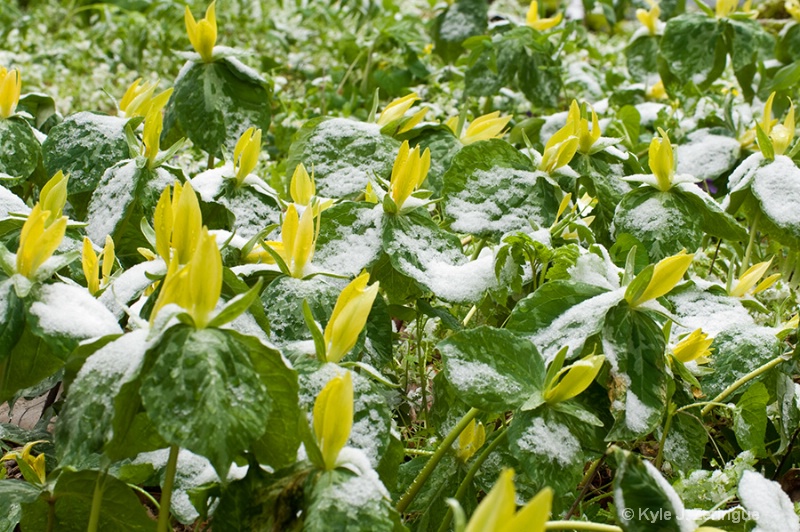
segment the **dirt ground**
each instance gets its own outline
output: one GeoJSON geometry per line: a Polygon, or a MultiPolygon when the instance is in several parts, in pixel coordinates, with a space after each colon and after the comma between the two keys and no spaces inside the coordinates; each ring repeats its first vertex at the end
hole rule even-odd
{"type": "Polygon", "coordinates": [[[46,400],[46,394],[37,398],[30,400],[25,400],[21,399],[16,402],[13,409],[9,409],[8,403],[4,403],[0,404],[0,423],[13,423],[25,429],[32,429],[38,421],[41,415],[44,404],[46,400]]]}

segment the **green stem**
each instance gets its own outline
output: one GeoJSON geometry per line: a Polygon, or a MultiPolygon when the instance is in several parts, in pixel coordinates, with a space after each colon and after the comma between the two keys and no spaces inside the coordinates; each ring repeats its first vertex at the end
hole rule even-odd
{"type": "Polygon", "coordinates": [[[749,267],[752,253],[756,239],[757,227],[760,215],[760,212],[757,212],[754,217],[752,222],[750,235],[748,245],[746,249],[745,254],[740,269],[739,275],[742,276],[749,267]]]}
{"type": "Polygon", "coordinates": [[[589,522],[575,521],[548,521],[545,525],[545,530],[578,530],[585,531],[608,532],[623,532],[623,529],[617,526],[589,522]]]}
{"type": "Polygon", "coordinates": [[[207,169],[210,170],[214,168],[215,160],[213,153],[209,153],[207,164],[207,169]]]}
{"type": "Polygon", "coordinates": [[[663,452],[665,445],[667,436],[671,426],[673,418],[676,412],[672,404],[671,403],[668,409],[667,418],[665,422],[663,432],[659,442],[659,448],[655,460],[655,464],[654,464],[657,469],[660,469],[663,461],[663,452]]]}
{"type": "Polygon", "coordinates": [[[106,474],[104,470],[97,479],[95,484],[95,488],[93,493],[91,509],[88,527],[87,528],[87,532],[97,532],[99,523],[100,512],[102,504],[103,487],[105,482],[106,474]]]}
{"type": "Polygon", "coordinates": [[[476,244],[476,246],[470,258],[471,262],[475,260],[479,257],[480,253],[485,246],[486,242],[486,240],[484,239],[480,239],[476,244]]]}
{"type": "Polygon", "coordinates": [[[48,509],[47,524],[46,532],[54,532],[55,528],[55,501],[54,497],[50,496],[47,501],[48,505],[48,509]]]}
{"type": "Polygon", "coordinates": [[[701,410],[701,415],[704,416],[710,412],[715,403],[719,403],[725,400],[730,395],[747,382],[759,376],[789,359],[781,355],[750,372],[733,383],[716,396],[711,402],[701,410]]]}
{"type": "Polygon", "coordinates": [[[674,412],[677,413],[682,412],[692,408],[709,405],[713,406],[717,406],[725,408],[729,408],[729,405],[726,403],[718,403],[711,401],[704,401],[700,402],[693,403],[679,408],[674,412]]]}
{"type": "Polygon", "coordinates": [[[464,327],[466,327],[473,317],[477,310],[477,305],[473,305],[468,312],[464,319],[462,323],[463,323],[464,327]]]}
{"type": "MultiPolygon", "coordinates": [[[[504,427],[491,443],[486,447],[473,463],[464,479],[460,484],[454,498],[460,502],[472,482],[480,467],[502,441],[504,441],[507,435],[507,427],[504,427]]],[[[438,530],[440,532],[446,532],[453,517],[453,511],[451,507],[446,514],[444,519],[438,530]]]]}
{"type": "Polygon", "coordinates": [[[449,433],[439,445],[434,454],[411,484],[396,506],[398,512],[403,513],[414,499],[438,464],[464,429],[479,413],[478,409],[472,407],[467,413],[449,433]]]}
{"type": "Polygon", "coordinates": [[[168,532],[170,529],[170,503],[177,465],[179,450],[178,445],[171,445],[170,450],[160,502],[160,506],[157,530],[159,532],[168,532]]]}

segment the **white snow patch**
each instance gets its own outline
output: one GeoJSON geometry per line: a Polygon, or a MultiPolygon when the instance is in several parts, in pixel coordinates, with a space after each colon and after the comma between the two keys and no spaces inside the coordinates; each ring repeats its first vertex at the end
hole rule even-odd
{"type": "Polygon", "coordinates": [[[551,462],[556,462],[562,466],[567,466],[573,463],[581,448],[581,444],[571,432],[567,426],[559,423],[541,418],[535,418],[531,424],[525,430],[517,441],[517,444],[521,450],[549,458],[551,462]]]}
{"type": "Polygon", "coordinates": [[[703,180],[716,178],[731,169],[739,157],[741,149],[738,140],[725,136],[712,134],[707,130],[698,130],[688,136],[689,142],[678,146],[676,152],[677,166],[676,173],[681,174],[688,174],[703,180]]]}
{"type": "Polygon", "coordinates": [[[116,319],[104,305],[92,297],[85,288],[59,283],[41,286],[37,299],[30,307],[30,313],[36,320],[39,326],[46,334],[63,335],[77,339],[85,339],[113,334],[118,334],[122,332],[116,319]]]}
{"type": "Polygon", "coordinates": [[[743,505],[748,511],[750,517],[756,521],[757,525],[753,532],[800,532],[800,522],[794,510],[794,506],[788,496],[777,482],[768,480],[758,473],[750,471],[744,471],[738,486],[738,493],[743,505]]]}

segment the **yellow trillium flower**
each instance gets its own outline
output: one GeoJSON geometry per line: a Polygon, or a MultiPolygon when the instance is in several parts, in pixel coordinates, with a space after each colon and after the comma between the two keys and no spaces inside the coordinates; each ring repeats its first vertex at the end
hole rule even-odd
{"type": "Polygon", "coordinates": [[[313,409],[313,427],[316,440],[322,454],[325,470],[334,470],[340,452],[348,440],[353,424],[353,390],[352,377],[349,371],[330,380],[320,393],[315,401],[313,409]]]}
{"type": "Polygon", "coordinates": [[[188,6],[186,6],[185,13],[185,24],[190,42],[195,50],[201,57],[204,62],[211,62],[213,59],[213,51],[217,38],[217,26],[215,14],[215,1],[212,1],[206,11],[205,18],[197,22],[191,12],[188,6]]]}
{"type": "Polygon", "coordinates": [[[13,460],[18,463],[23,462],[31,468],[36,476],[35,480],[26,478],[27,482],[37,482],[40,484],[44,484],[46,480],[46,471],[45,454],[41,453],[35,457],[31,456],[31,451],[34,446],[41,443],[48,443],[45,439],[26,443],[21,451],[11,451],[0,457],[0,463],[9,460],[13,460]]]}
{"type": "Polygon", "coordinates": [[[142,78],[137,78],[128,88],[119,103],[119,108],[127,118],[138,116],[146,117],[151,107],[163,108],[166,104],[173,91],[172,88],[165,90],[157,95],[153,96],[159,80],[152,81],[148,81],[141,85],[142,78]]]}
{"type": "Polygon", "coordinates": [[[472,419],[459,436],[458,443],[458,448],[456,452],[456,456],[462,463],[466,463],[485,443],[485,428],[481,422],[476,423],[475,419],[472,419]]]}
{"type": "Polygon", "coordinates": [[[649,147],[649,165],[656,179],[656,188],[661,191],[667,191],[671,189],[673,185],[673,179],[675,172],[675,165],[673,149],[668,136],[660,127],[658,129],[662,139],[654,136],[649,147]]]}
{"type": "Polygon", "coordinates": [[[151,100],[147,113],[145,117],[142,140],[143,144],[142,154],[148,159],[148,167],[152,168],[160,150],[160,139],[163,128],[163,117],[162,110],[173,90],[171,88],[156,99],[151,100]],[[163,96],[166,92],[166,97],[163,96]]]}
{"type": "Polygon", "coordinates": [[[784,4],[785,9],[792,17],[796,21],[800,22],[800,1],[796,0],[786,0],[784,4]]]}
{"type": "Polygon", "coordinates": [[[337,363],[354,347],[365,324],[378,291],[379,283],[374,283],[368,287],[369,274],[365,272],[358,276],[345,287],[337,299],[336,303],[323,335],[326,349],[326,357],[329,362],[337,363]]]}
{"type": "Polygon", "coordinates": [[[528,26],[538,31],[544,31],[552,28],[558,25],[562,19],[562,13],[557,13],[556,17],[548,18],[540,18],[538,8],[538,0],[533,0],[530,5],[526,18],[526,22],[528,26]]]}
{"type": "Polygon", "coordinates": [[[366,186],[364,191],[365,201],[373,204],[377,204],[380,200],[374,190],[371,182],[368,182],[366,186]]]}
{"type": "Polygon", "coordinates": [[[665,87],[662,80],[660,78],[657,82],[647,89],[646,96],[652,99],[659,100],[665,100],[668,96],[666,92],[665,87]]]}
{"type": "MultiPolygon", "coordinates": [[[[773,259],[753,265],[740,276],[736,283],[732,288],[728,294],[734,297],[742,297],[748,293],[758,282],[768,270],[773,259]]],[[[773,274],[762,281],[751,293],[756,294],[768,288],[780,278],[782,274],[773,274]]]]}
{"type": "Polygon", "coordinates": [[[503,137],[503,131],[512,118],[511,116],[507,116],[501,117],[499,111],[495,111],[481,116],[472,121],[461,136],[461,142],[466,145],[482,140],[503,137]]]}
{"type": "Polygon", "coordinates": [[[203,328],[207,325],[210,313],[214,310],[221,294],[222,280],[222,263],[220,253],[216,243],[215,236],[209,235],[207,227],[203,227],[198,239],[196,251],[187,264],[180,266],[177,257],[173,257],[170,261],[161,292],[154,306],[151,316],[151,324],[160,309],[169,304],[175,304],[181,307],[189,313],[198,329],[203,328]]]}
{"type": "Polygon", "coordinates": [[[412,192],[422,184],[427,176],[430,166],[430,151],[427,147],[421,155],[419,146],[410,149],[408,141],[404,141],[395,160],[392,171],[390,183],[391,197],[399,211],[412,192]]]}
{"type": "Polygon", "coordinates": [[[700,362],[704,362],[705,357],[709,355],[714,350],[709,348],[713,342],[713,338],[709,338],[701,329],[697,329],[684,338],[676,345],[672,349],[673,356],[678,360],[683,363],[696,360],[700,362]]]}
{"type": "Polygon", "coordinates": [[[648,30],[651,35],[656,35],[657,33],[659,19],[661,11],[658,3],[652,0],[649,0],[650,10],[638,9],[636,11],[636,17],[648,30]]]}
{"type": "Polygon", "coordinates": [[[514,469],[504,469],[494,486],[478,506],[467,524],[465,532],[544,532],[546,523],[550,515],[552,505],[553,493],[552,488],[544,488],[521,509],[516,511],[516,493],[513,481],[514,469]]]}
{"type": "Polygon", "coordinates": [[[21,76],[18,70],[8,70],[4,67],[0,67],[0,118],[8,118],[14,114],[19,101],[21,90],[21,76]]]}
{"type": "Polygon", "coordinates": [[[102,254],[103,259],[102,268],[102,284],[101,278],[98,272],[99,259],[93,248],[92,242],[88,237],[84,237],[82,251],[82,267],[84,275],[87,281],[87,288],[92,295],[96,294],[102,287],[108,284],[113,267],[115,258],[115,250],[113,240],[110,236],[106,236],[105,245],[102,254]]]}
{"type": "Polygon", "coordinates": [[[290,195],[294,203],[305,206],[310,203],[316,192],[316,187],[313,175],[310,176],[304,165],[300,162],[293,173],[290,185],[290,195]]]}
{"type": "Polygon", "coordinates": [[[632,306],[635,307],[650,300],[655,299],[664,295],[671,291],[680,281],[690,266],[694,256],[693,254],[688,254],[683,250],[677,254],[663,259],[656,264],[651,278],[645,290],[636,298],[628,303],[632,306]]]}
{"type": "Polygon", "coordinates": [[[155,208],[154,221],[154,229],[156,237],[156,251],[168,264],[172,254],[170,250],[174,249],[179,264],[187,264],[194,254],[202,225],[202,218],[198,199],[189,181],[184,186],[176,181],[171,199],[169,185],[164,189],[155,208]]]}
{"type": "Polygon", "coordinates": [[[261,148],[262,131],[251,126],[241,135],[235,146],[233,160],[233,165],[238,187],[242,184],[244,180],[256,167],[261,148]]]}
{"type": "Polygon", "coordinates": [[[574,128],[574,133],[578,138],[578,151],[585,154],[589,154],[593,145],[597,142],[601,135],[601,131],[597,115],[593,108],[591,109],[592,119],[592,125],[590,130],[588,119],[581,117],[580,107],[577,101],[573,100],[570,106],[567,123],[572,123],[574,128]]]}
{"type": "Polygon", "coordinates": [[[47,221],[51,212],[42,210],[41,206],[38,202],[32,210],[22,228],[16,259],[16,265],[17,273],[31,279],[42,264],[51,257],[60,244],[64,236],[68,219],[64,215],[48,225],[47,221]]]}
{"type": "Polygon", "coordinates": [[[412,107],[414,103],[420,99],[417,93],[411,93],[403,97],[395,99],[386,106],[377,119],[376,123],[381,126],[384,126],[403,117],[408,110],[412,107]]]}
{"type": "MultiPolygon", "coordinates": [[[[306,267],[312,259],[315,249],[317,231],[315,231],[315,214],[312,208],[305,208],[299,216],[295,204],[290,204],[284,216],[281,232],[281,241],[268,241],[264,243],[271,248],[279,255],[286,265],[292,277],[300,278],[304,276],[306,267]]],[[[255,252],[251,258],[258,258],[261,262],[270,263],[275,262],[269,254],[255,252]]]]}
{"type": "Polygon", "coordinates": [[[775,155],[783,155],[793,141],[795,132],[795,124],[794,107],[792,102],[790,102],[790,109],[783,123],[774,125],[769,133],[769,137],[772,142],[775,155]]]}
{"type": "Polygon", "coordinates": [[[539,170],[551,173],[560,168],[568,164],[572,159],[577,151],[580,144],[580,140],[576,133],[576,125],[573,121],[569,121],[569,114],[567,122],[564,126],[551,136],[545,146],[539,166],[539,170]]]}
{"type": "Polygon", "coordinates": [[[66,203],[67,195],[67,186],[69,177],[59,170],[45,185],[40,192],[39,202],[43,211],[49,211],[50,215],[45,224],[49,226],[54,221],[62,215],[62,211],[66,203]]]}
{"type": "Polygon", "coordinates": [[[738,0],[717,0],[715,8],[715,14],[716,18],[722,18],[727,16],[735,11],[738,6],[738,0]]]}
{"type": "Polygon", "coordinates": [[[568,366],[561,369],[547,385],[543,395],[546,402],[550,404],[556,404],[571,399],[583,392],[592,383],[602,367],[605,360],[605,355],[590,355],[568,366]]]}

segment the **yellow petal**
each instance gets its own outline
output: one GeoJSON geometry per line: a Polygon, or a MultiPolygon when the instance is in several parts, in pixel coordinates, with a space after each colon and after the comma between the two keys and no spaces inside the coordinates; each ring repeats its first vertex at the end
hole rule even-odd
{"type": "Polygon", "coordinates": [[[768,270],[771,265],[772,259],[753,265],[740,276],[735,286],[730,292],[730,295],[734,297],[742,297],[759,281],[768,270]]]}
{"type": "Polygon", "coordinates": [[[82,249],[82,269],[87,282],[88,291],[93,295],[100,289],[100,281],[98,275],[98,258],[88,237],[84,237],[82,249]]]}
{"type": "Polygon", "coordinates": [[[163,191],[156,206],[154,216],[154,229],[156,237],[156,251],[168,264],[170,257],[170,249],[173,225],[173,208],[170,196],[170,188],[168,185],[163,191]]]}
{"type": "Polygon", "coordinates": [[[423,107],[408,119],[403,125],[397,132],[397,134],[402,134],[408,132],[421,122],[427,113],[429,109],[428,107],[423,107]]]}
{"type": "Polygon", "coordinates": [[[311,198],[315,195],[315,184],[313,178],[308,173],[304,165],[302,163],[298,164],[293,173],[290,185],[290,194],[294,203],[301,205],[307,205],[311,202],[311,198]]]}
{"type": "Polygon", "coordinates": [[[790,101],[790,108],[786,118],[783,124],[774,126],[769,135],[772,141],[775,155],[783,155],[793,141],[795,130],[795,120],[793,103],[790,101]]]}
{"type": "Polygon", "coordinates": [[[470,144],[477,141],[501,137],[503,129],[507,126],[512,117],[510,116],[500,117],[500,112],[496,111],[477,118],[471,123],[462,136],[461,140],[463,144],[470,144]]]}
{"type": "Polygon", "coordinates": [[[604,355],[590,355],[560,370],[553,380],[548,386],[544,393],[544,399],[550,404],[554,404],[568,400],[580,394],[592,383],[602,367],[605,360],[604,355]]]}
{"type": "Polygon", "coordinates": [[[647,301],[663,296],[669,292],[678,284],[689,267],[693,259],[694,254],[686,254],[685,249],[677,254],[666,258],[655,265],[652,277],[647,287],[635,301],[629,303],[635,307],[647,301]]]}
{"type": "Polygon", "coordinates": [[[547,487],[540,491],[520,510],[514,516],[514,517],[500,528],[500,532],[544,532],[546,523],[549,518],[551,511],[554,492],[551,488],[547,487]]]}
{"type": "Polygon", "coordinates": [[[202,217],[198,200],[190,182],[187,181],[181,190],[177,206],[174,210],[174,217],[172,235],[172,244],[181,265],[189,262],[196,248],[202,225],[202,217]]]}
{"type": "Polygon", "coordinates": [[[784,6],[786,10],[792,17],[796,21],[800,21],[800,2],[797,0],[785,0],[784,6]]]}
{"type": "Polygon", "coordinates": [[[713,343],[713,338],[709,338],[701,329],[697,329],[682,340],[674,347],[672,351],[675,358],[684,363],[706,356],[711,353],[710,345],[713,343]]]}
{"type": "Polygon", "coordinates": [[[191,309],[192,303],[191,293],[188,279],[189,277],[188,265],[181,267],[178,262],[177,258],[173,257],[169,263],[166,275],[162,283],[161,290],[151,313],[150,323],[153,324],[159,311],[164,307],[170,304],[175,304],[187,310],[191,309]]]}
{"type": "Polygon", "coordinates": [[[60,217],[67,198],[67,193],[68,175],[63,174],[60,170],[45,184],[40,193],[39,203],[41,204],[43,211],[49,211],[50,215],[46,223],[48,225],[57,218],[60,217]]]}
{"type": "Polygon", "coordinates": [[[662,191],[666,191],[672,188],[672,184],[674,172],[674,159],[673,150],[668,136],[663,130],[659,128],[661,139],[654,137],[651,142],[649,150],[649,164],[658,184],[658,189],[662,191]]]}
{"type": "Polygon", "coordinates": [[[401,98],[395,99],[386,106],[376,121],[378,125],[384,126],[402,117],[420,97],[415,93],[411,93],[401,98]]]}
{"type": "Polygon", "coordinates": [[[448,127],[455,135],[458,124],[459,118],[458,116],[453,116],[455,117],[451,117],[445,122],[445,126],[448,127]]]}
{"type": "Polygon", "coordinates": [[[769,135],[771,131],[773,124],[772,113],[772,109],[774,98],[776,94],[775,92],[772,92],[768,98],[764,106],[763,114],[761,122],[759,124],[764,132],[765,134],[769,135]]]}
{"type": "Polygon", "coordinates": [[[458,448],[456,452],[456,456],[462,463],[466,463],[485,443],[485,428],[480,422],[476,423],[475,419],[472,419],[465,429],[460,433],[458,441],[458,448]]]}
{"type": "Polygon", "coordinates": [[[203,328],[207,324],[209,315],[216,305],[220,296],[222,284],[222,263],[220,253],[214,236],[209,235],[207,228],[203,227],[200,236],[197,249],[190,263],[188,273],[188,285],[192,293],[192,300],[193,304],[190,310],[197,328],[203,328]]]}
{"type": "Polygon", "coordinates": [[[284,254],[282,257],[287,264],[287,266],[291,268],[292,255],[294,251],[296,238],[298,233],[299,221],[299,216],[294,204],[290,204],[284,216],[281,235],[281,241],[283,246],[284,254]]]}
{"type": "Polygon", "coordinates": [[[379,283],[375,283],[368,287],[369,273],[363,273],[348,284],[338,297],[332,314],[324,332],[327,360],[336,363],[348,353],[355,345],[368,317],[379,288],[379,283]]]}
{"type": "Polygon", "coordinates": [[[160,137],[163,130],[163,117],[161,108],[150,107],[145,120],[142,139],[144,146],[144,154],[147,158],[150,165],[152,165],[160,150],[160,137]]]}
{"type": "Polygon", "coordinates": [[[115,259],[115,248],[113,240],[109,234],[106,237],[103,253],[102,275],[104,284],[108,282],[112,271],[115,259]]]}
{"type": "Polygon", "coordinates": [[[485,532],[498,530],[503,524],[508,522],[513,518],[516,509],[515,496],[515,489],[513,481],[514,469],[504,469],[494,486],[478,506],[468,522],[465,532],[485,532]]]}
{"type": "Polygon", "coordinates": [[[8,71],[4,68],[0,68],[0,118],[8,118],[14,114],[20,97],[21,89],[21,77],[19,71],[15,70],[8,71]]]}
{"type": "Polygon", "coordinates": [[[42,211],[40,205],[37,203],[22,228],[17,256],[17,272],[31,279],[36,271],[46,260],[50,258],[60,244],[65,234],[67,218],[63,217],[56,220],[47,227],[45,222],[49,217],[49,211],[42,211]]]}
{"type": "Polygon", "coordinates": [[[759,293],[767,289],[773,285],[782,275],[780,273],[776,273],[771,275],[766,278],[760,283],[757,286],[752,292],[754,295],[759,293]]]}
{"type": "Polygon", "coordinates": [[[313,209],[307,207],[303,212],[299,219],[297,233],[293,244],[291,262],[289,266],[292,272],[292,276],[298,278],[303,277],[305,268],[312,258],[314,251],[315,230],[313,209]]]}
{"type": "Polygon", "coordinates": [[[337,457],[349,438],[353,422],[353,392],[352,377],[348,371],[343,374],[334,377],[321,391],[315,402],[313,410],[313,424],[315,436],[322,455],[326,470],[331,470],[335,468],[337,457]]]}
{"type": "Polygon", "coordinates": [[[391,197],[399,210],[417,186],[419,177],[414,170],[419,168],[420,155],[418,146],[411,150],[407,141],[404,141],[399,151],[393,167],[392,176],[390,183],[392,191],[391,197]]]}

